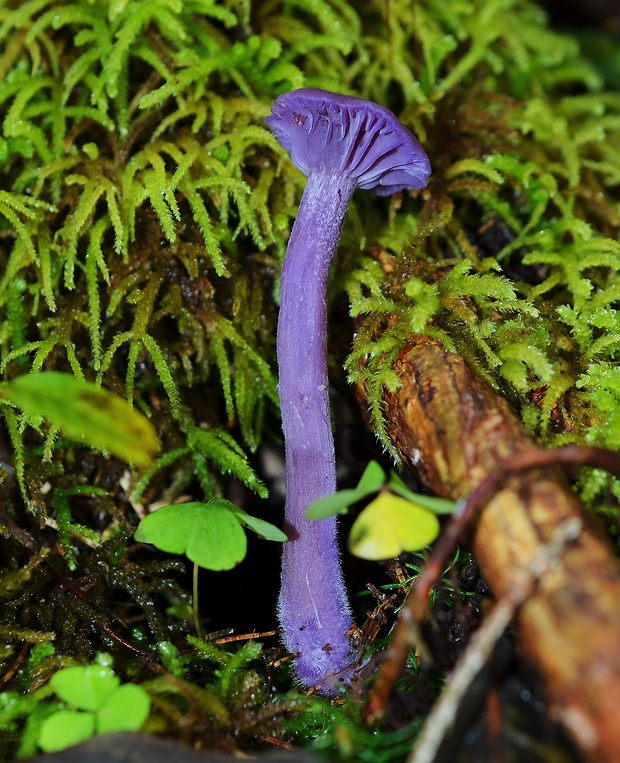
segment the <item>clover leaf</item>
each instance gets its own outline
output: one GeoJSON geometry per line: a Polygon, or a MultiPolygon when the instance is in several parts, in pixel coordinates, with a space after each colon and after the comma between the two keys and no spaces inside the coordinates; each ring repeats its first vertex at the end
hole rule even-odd
{"type": "Polygon", "coordinates": [[[357,486],[352,489],[342,490],[312,503],[306,510],[306,518],[316,520],[339,514],[347,514],[350,506],[375,493],[379,493],[361,512],[351,528],[348,543],[349,552],[360,558],[378,560],[395,557],[406,551],[416,551],[433,542],[439,533],[440,526],[436,515],[453,513],[455,506],[454,502],[440,498],[418,494],[409,489],[400,477],[392,471],[388,477],[377,462],[371,461],[366,468],[357,486]]]}
{"type": "Polygon", "coordinates": [[[38,744],[45,753],[61,750],[86,740],[95,734],[140,730],[148,717],[150,710],[150,699],[144,688],[132,684],[120,685],[120,680],[108,666],[97,664],[86,666],[73,666],[61,670],[50,679],[50,687],[66,706],[46,718],[43,722],[39,731],[38,744]]]}
{"type": "Polygon", "coordinates": [[[136,540],[149,543],[166,552],[185,555],[193,562],[206,569],[218,571],[232,569],[242,561],[246,554],[247,540],[243,525],[253,530],[262,538],[275,541],[286,541],[286,535],[276,527],[263,520],[250,516],[229,501],[216,498],[204,503],[192,502],[165,506],[142,519],[135,535],[136,540]]]}
{"type": "Polygon", "coordinates": [[[409,489],[400,477],[393,470],[388,478],[377,462],[371,461],[366,468],[356,488],[342,490],[314,502],[307,508],[305,513],[307,518],[316,520],[321,519],[337,514],[347,514],[350,506],[376,492],[386,489],[403,497],[436,514],[453,514],[455,503],[446,499],[416,493],[409,489]]]}

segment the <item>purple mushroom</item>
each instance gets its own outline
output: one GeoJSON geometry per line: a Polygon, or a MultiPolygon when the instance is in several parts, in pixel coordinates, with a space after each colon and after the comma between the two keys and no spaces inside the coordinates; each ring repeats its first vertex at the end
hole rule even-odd
{"type": "Polygon", "coordinates": [[[285,647],[298,655],[294,665],[297,677],[304,686],[318,686],[324,693],[333,693],[338,682],[350,679],[352,655],[347,633],[353,622],[341,571],[336,517],[315,521],[306,520],[305,509],[313,502],[336,491],[335,453],[330,420],[326,350],[327,317],[326,288],[330,266],[338,245],[349,202],[355,189],[372,189],[379,195],[426,186],[430,172],[429,160],[417,140],[388,109],[364,100],[316,89],[306,88],[280,95],[266,121],[281,145],[289,151],[293,163],[308,179],[289,240],[281,278],[281,300],[277,337],[279,386],[286,459],[286,492],[285,529],[290,541],[284,545],[279,615],[285,647]]]}

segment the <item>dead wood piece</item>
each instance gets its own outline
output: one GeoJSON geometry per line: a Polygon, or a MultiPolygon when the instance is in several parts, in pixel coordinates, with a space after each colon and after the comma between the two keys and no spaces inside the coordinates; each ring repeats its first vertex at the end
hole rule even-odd
{"type": "MultiPolygon", "coordinates": [[[[518,610],[534,591],[541,577],[559,562],[568,544],[578,537],[582,526],[579,520],[573,519],[556,528],[553,543],[541,547],[532,564],[527,577],[515,583],[510,591],[504,594],[470,640],[464,653],[452,672],[438,700],[427,717],[415,745],[406,763],[433,763],[448,731],[453,726],[460,707],[466,702],[476,677],[493,657],[493,653],[501,637],[514,618],[518,610]]],[[[496,743],[501,734],[500,725],[500,710],[498,706],[494,721],[497,726],[494,736],[496,743]]],[[[494,722],[489,718],[489,727],[494,722]]],[[[492,691],[489,696],[496,695],[492,691]]]]}
{"type": "MultiPolygon", "coordinates": [[[[482,511],[473,536],[473,549],[482,571],[498,599],[510,591],[512,584],[526,572],[540,547],[550,542],[555,528],[574,517],[585,523],[577,540],[566,550],[559,565],[545,574],[518,614],[518,627],[524,656],[535,664],[545,681],[551,714],[562,723],[587,755],[598,763],[611,763],[620,759],[620,568],[609,546],[588,519],[581,505],[553,468],[511,476],[482,511]]],[[[394,366],[403,383],[397,391],[384,395],[389,435],[402,457],[424,483],[436,493],[456,500],[467,496],[504,461],[537,446],[505,401],[473,373],[461,356],[446,351],[437,341],[417,335],[394,366]]]]}

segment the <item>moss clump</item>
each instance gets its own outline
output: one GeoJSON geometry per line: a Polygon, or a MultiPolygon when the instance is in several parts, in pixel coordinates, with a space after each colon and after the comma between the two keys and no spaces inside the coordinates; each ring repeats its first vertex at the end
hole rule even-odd
{"type": "MultiPolygon", "coordinates": [[[[433,68],[427,21],[438,11],[423,4],[407,49],[414,51],[417,38],[423,55],[411,55],[410,66],[418,75],[422,92],[416,95],[417,112],[435,171],[422,197],[394,214],[390,228],[376,228],[376,252],[351,268],[346,284],[353,316],[365,316],[347,364],[352,380],[363,379],[371,393],[376,428],[382,435],[381,389],[397,383],[389,365],[412,331],[429,333],[465,356],[477,371],[513,402],[527,426],[549,444],[590,441],[612,448],[620,447],[617,422],[620,385],[618,370],[618,271],[620,264],[618,193],[620,184],[620,97],[602,91],[598,74],[580,54],[575,41],[545,29],[541,12],[525,3],[462,4],[459,31],[433,68]],[[512,33],[513,14],[519,14],[519,33],[512,33]]],[[[620,497],[619,483],[594,471],[585,478],[583,496],[604,510],[609,487],[620,497]]]]}

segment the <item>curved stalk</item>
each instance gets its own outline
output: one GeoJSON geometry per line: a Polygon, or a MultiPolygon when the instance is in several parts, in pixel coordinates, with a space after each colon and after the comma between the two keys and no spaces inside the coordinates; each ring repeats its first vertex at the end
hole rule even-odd
{"type": "Polygon", "coordinates": [[[279,370],[279,385],[286,456],[286,492],[285,529],[290,539],[284,546],[279,614],[286,647],[292,652],[300,652],[294,666],[299,679],[306,685],[322,684],[327,676],[346,672],[350,659],[350,648],[346,635],[352,620],[341,569],[335,517],[314,521],[305,519],[305,510],[310,503],[336,491],[335,453],[330,418],[326,350],[327,320],[327,280],[354,186],[352,181],[318,173],[309,177],[291,235],[283,268],[277,343],[279,370]]]}

